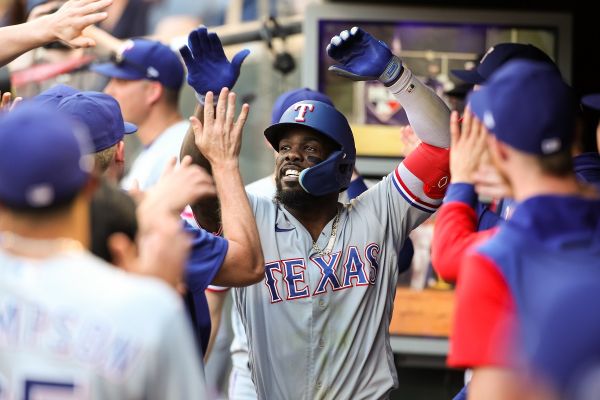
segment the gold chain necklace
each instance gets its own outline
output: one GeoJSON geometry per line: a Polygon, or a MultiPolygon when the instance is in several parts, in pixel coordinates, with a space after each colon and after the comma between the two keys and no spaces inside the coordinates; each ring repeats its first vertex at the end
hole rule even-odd
{"type": "Polygon", "coordinates": [[[336,237],[337,233],[338,224],[340,216],[340,209],[338,206],[336,215],[332,225],[331,234],[326,247],[322,249],[317,245],[317,241],[313,241],[312,248],[317,255],[322,256],[329,256],[332,252],[336,237]]]}

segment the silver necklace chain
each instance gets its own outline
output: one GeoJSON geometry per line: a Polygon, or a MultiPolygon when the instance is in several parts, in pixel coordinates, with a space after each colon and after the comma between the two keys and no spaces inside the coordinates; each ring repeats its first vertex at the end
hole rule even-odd
{"type": "Polygon", "coordinates": [[[317,241],[313,241],[312,248],[317,255],[322,256],[329,256],[332,252],[336,237],[337,233],[338,224],[340,216],[340,210],[338,206],[336,215],[332,225],[331,233],[326,248],[322,249],[317,245],[317,241]]]}

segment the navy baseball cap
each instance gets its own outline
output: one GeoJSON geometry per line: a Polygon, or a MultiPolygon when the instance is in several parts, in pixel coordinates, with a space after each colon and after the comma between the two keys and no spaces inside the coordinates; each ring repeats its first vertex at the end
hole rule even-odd
{"type": "Polygon", "coordinates": [[[90,152],[91,145],[86,128],[51,107],[45,107],[33,103],[25,102],[9,113],[0,116],[0,203],[14,209],[40,209],[72,200],[87,182],[94,167],[94,159],[90,152]]]}
{"type": "Polygon", "coordinates": [[[58,84],[42,92],[36,96],[30,99],[30,102],[34,102],[39,105],[48,105],[56,107],[61,101],[63,99],[74,94],[79,93],[79,90],[67,85],[62,84],[58,84]]]}
{"type": "Polygon", "coordinates": [[[64,113],[74,118],[87,126],[94,148],[94,152],[98,152],[114,145],[123,139],[124,135],[133,133],[137,131],[137,126],[128,122],[124,122],[119,104],[112,96],[99,92],[88,91],[86,92],[81,92],[65,98],[59,103],[58,109],[64,113]]]}
{"type": "Polygon", "coordinates": [[[326,95],[320,92],[312,90],[308,88],[301,88],[288,91],[280,95],[276,100],[273,106],[272,111],[271,125],[278,123],[281,117],[290,106],[298,102],[306,100],[316,100],[327,104],[333,106],[331,99],[326,95]]]}
{"type": "Polygon", "coordinates": [[[145,79],[159,82],[166,87],[177,91],[181,88],[184,78],[184,67],[177,54],[167,46],[157,41],[142,39],[134,39],[127,42],[127,46],[120,55],[116,56],[112,62],[92,66],[91,69],[100,74],[108,77],[127,80],[140,80],[145,79]]]}
{"type": "Polygon", "coordinates": [[[489,48],[476,67],[469,70],[451,70],[452,74],[465,82],[473,84],[484,84],[489,77],[505,63],[511,60],[520,59],[543,62],[553,65],[557,69],[556,65],[550,57],[544,52],[538,48],[530,44],[512,43],[501,43],[489,48]]]}
{"type": "Polygon", "coordinates": [[[553,154],[570,146],[574,127],[576,109],[573,91],[563,80],[558,70],[549,64],[524,60],[513,60],[501,67],[480,90],[473,92],[468,98],[472,111],[499,140],[523,152],[536,155],[546,155],[553,154]]]}
{"type": "Polygon", "coordinates": [[[584,96],[581,101],[582,104],[588,107],[596,110],[600,110],[600,93],[594,93],[596,94],[592,94],[584,96]]]}

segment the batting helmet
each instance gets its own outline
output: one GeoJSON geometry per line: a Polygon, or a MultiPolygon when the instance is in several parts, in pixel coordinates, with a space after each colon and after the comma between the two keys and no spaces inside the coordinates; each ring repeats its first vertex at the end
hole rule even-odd
{"type": "Polygon", "coordinates": [[[307,192],[316,196],[320,196],[331,193],[344,191],[349,185],[356,158],[356,150],[353,135],[347,120],[342,113],[330,105],[319,101],[307,100],[295,103],[284,112],[278,123],[270,126],[264,132],[265,136],[274,149],[278,152],[278,145],[281,135],[292,128],[303,127],[313,130],[323,135],[339,145],[339,149],[334,150],[325,160],[314,166],[301,171],[299,178],[300,185],[307,192]]]}

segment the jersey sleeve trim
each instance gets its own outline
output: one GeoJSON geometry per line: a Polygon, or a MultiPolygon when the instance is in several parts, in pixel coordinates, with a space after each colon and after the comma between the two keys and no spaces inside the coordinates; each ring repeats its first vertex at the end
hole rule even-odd
{"type": "Polygon", "coordinates": [[[414,207],[422,211],[430,213],[435,212],[440,205],[441,202],[427,202],[419,196],[426,197],[424,193],[419,193],[418,186],[414,183],[422,182],[416,177],[402,164],[400,164],[393,173],[393,182],[396,189],[405,200],[414,207]],[[407,181],[412,181],[413,184],[407,184],[407,181]]]}
{"type": "Polygon", "coordinates": [[[206,291],[218,293],[221,293],[229,291],[230,288],[229,287],[225,287],[213,285],[209,285],[206,290],[206,291]]]}

